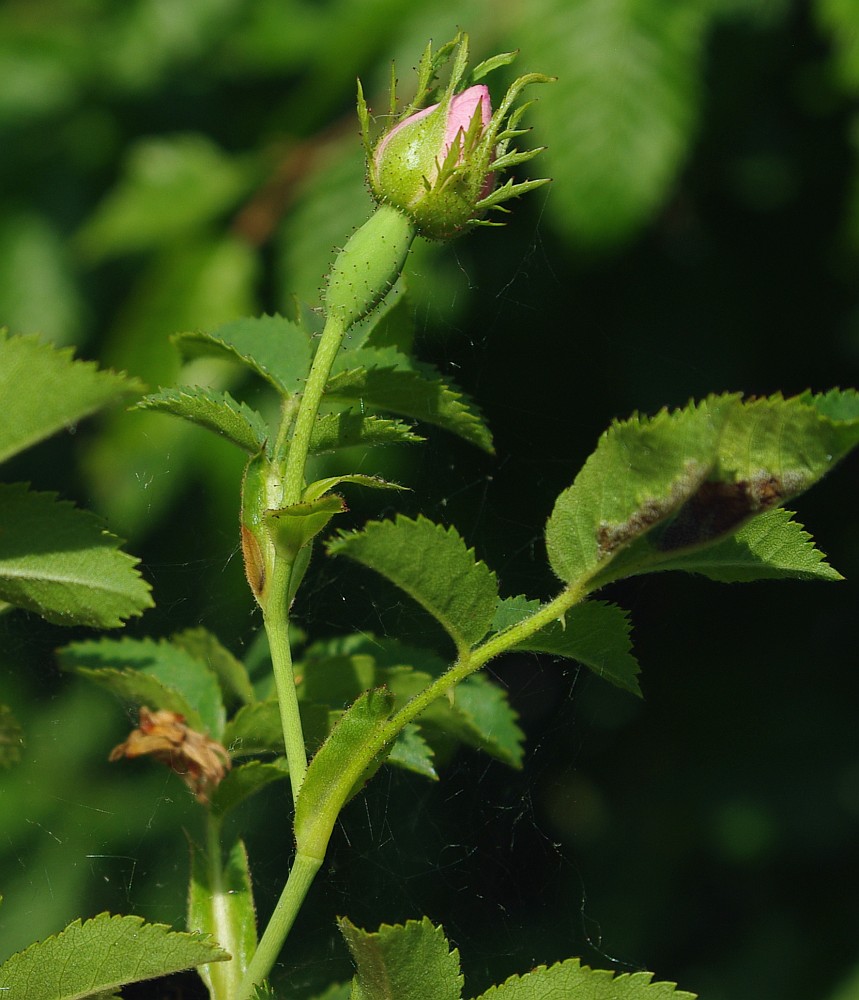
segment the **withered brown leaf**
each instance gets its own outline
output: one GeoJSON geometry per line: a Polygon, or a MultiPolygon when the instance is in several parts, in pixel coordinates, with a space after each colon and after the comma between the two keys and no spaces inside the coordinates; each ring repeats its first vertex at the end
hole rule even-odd
{"type": "Polygon", "coordinates": [[[229,753],[222,745],[205,734],[191,728],[186,723],[183,715],[169,710],[152,711],[146,706],[140,706],[138,725],[124,742],[114,747],[109,756],[110,762],[125,757],[131,759],[148,754],[166,765],[178,775],[192,791],[200,803],[207,804],[212,791],[221,781],[231,766],[229,753]]]}

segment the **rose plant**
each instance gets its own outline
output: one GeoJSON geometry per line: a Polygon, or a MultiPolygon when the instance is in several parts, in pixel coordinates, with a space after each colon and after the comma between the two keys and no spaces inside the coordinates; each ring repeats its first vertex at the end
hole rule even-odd
{"type": "MultiPolygon", "coordinates": [[[[784,505],[811,486],[859,442],[859,394],[849,390],[745,400],[737,394],[714,395],[680,409],[614,422],[554,506],[545,527],[546,553],[559,586],[548,601],[501,592],[497,577],[452,527],[402,515],[331,533],[348,506],[341,489],[403,490],[362,467],[316,477],[315,456],[421,442],[415,427],[428,422],[490,453],[492,438],[473,402],[433,368],[414,359],[392,319],[408,309],[400,280],[415,238],[450,239],[481,225],[496,225],[503,203],[547,183],[545,179],[502,180],[506,171],[529,161],[541,150],[513,148],[527,104],[516,104],[526,87],[550,80],[539,73],[518,77],[493,110],[486,75],[511,63],[513,53],[501,54],[468,71],[468,40],[463,34],[420,60],[416,97],[399,113],[393,85],[387,131],[378,138],[360,85],[358,111],[375,213],[345,243],[326,278],[321,325],[313,313],[245,319],[174,338],[183,356],[226,358],[264,384],[277,402],[275,418],[213,386],[183,385],[144,395],[137,407],[183,418],[224,438],[248,456],[241,486],[240,534],[247,580],[261,614],[271,670],[261,679],[231,652],[229,638],[194,629],[161,639],[88,639],[71,643],[58,653],[63,668],[107,689],[134,708],[139,722],[110,758],[149,757],[176,772],[197,801],[199,828],[193,832],[187,930],[180,932],[130,916],[99,915],[13,956],[0,969],[0,988],[19,1000],[116,996],[122,985],[178,969],[196,966],[213,1000],[282,996],[272,974],[278,960],[291,961],[287,938],[328,852],[330,837],[345,806],[382,767],[398,767],[433,781],[439,777],[436,750],[463,742],[515,767],[521,765],[523,735],[502,689],[480,670],[511,650],[540,652],[577,661],[633,696],[640,695],[626,612],[596,595],[620,579],[669,569],[697,573],[722,581],[781,578],[834,579],[838,577],[784,505]],[[346,558],[386,577],[435,621],[445,645],[424,647],[364,632],[316,639],[292,629],[291,609],[315,550],[346,558]],[[265,785],[289,782],[293,812],[285,820],[282,850],[292,858],[290,874],[267,925],[258,937],[248,856],[242,839],[225,835],[225,820],[265,785]]],[[[40,551],[32,533],[30,555],[1,559],[1,599],[59,621],[111,627],[144,610],[150,599],[131,562],[81,528],[83,558],[40,551]],[[93,585],[110,570],[111,587],[93,585]]],[[[455,1000],[464,994],[457,953],[427,917],[368,933],[344,918],[338,924],[357,968],[353,981],[325,991],[326,1000],[455,1000]]],[[[644,973],[614,975],[570,960],[513,977],[481,994],[485,1000],[526,1000],[547,996],[639,1000],[693,997],[644,973]]],[[[75,419],[134,386],[42,353],[55,384],[68,375],[75,419]]],[[[39,419],[12,377],[0,386],[14,403],[8,453],[34,439],[28,423],[39,419]]],[[[60,516],[16,486],[0,492],[8,522],[60,516]]],[[[33,345],[3,340],[6,363],[33,345]]],[[[41,427],[42,436],[71,415],[63,412],[41,427]]]]}

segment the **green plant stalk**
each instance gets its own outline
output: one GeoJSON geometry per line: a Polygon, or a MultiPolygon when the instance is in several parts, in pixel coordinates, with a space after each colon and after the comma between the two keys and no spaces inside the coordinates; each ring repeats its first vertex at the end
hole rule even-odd
{"type": "MultiPolygon", "coordinates": [[[[543,627],[560,618],[571,608],[583,600],[593,587],[589,578],[567,586],[554,600],[540,608],[531,616],[494,635],[483,644],[470,651],[461,652],[450,669],[431,683],[402,707],[357,751],[349,763],[349,773],[352,780],[339,787],[351,788],[378,755],[394,740],[407,724],[415,719],[433,702],[443,696],[457,684],[491,660],[530,636],[543,627]]],[[[302,852],[322,862],[334,825],[347,799],[338,792],[315,813],[311,822],[301,830],[298,845],[302,852]]]]}
{"type": "MultiPolygon", "coordinates": [[[[276,460],[284,446],[294,418],[280,489],[280,506],[287,507],[301,502],[305,487],[305,470],[312,433],[332,366],[348,328],[373,310],[383,299],[399,277],[417,230],[405,216],[388,206],[381,206],[349,240],[334,263],[326,292],[327,318],[296,413],[294,405],[283,405],[275,449],[276,460]]],[[[294,803],[298,796],[307,768],[306,750],[298,705],[288,633],[290,580],[295,562],[275,547],[263,609],[264,623],[268,637],[294,803]]],[[[250,996],[254,986],[266,978],[280,951],[322,860],[299,853],[238,994],[241,1000],[250,996]]]]}
{"type": "Polygon", "coordinates": [[[299,711],[298,699],[294,676],[288,631],[289,627],[289,586],[293,563],[276,553],[273,563],[272,574],[267,590],[265,604],[263,611],[264,625],[268,637],[282,729],[294,804],[297,798],[307,770],[306,748],[299,711]]]}
{"type": "Polygon", "coordinates": [[[321,865],[321,860],[298,853],[295,858],[286,884],[237,992],[232,1000],[250,1000],[255,987],[265,980],[278,957],[299,910],[321,865]]]}
{"type": "MultiPolygon", "coordinates": [[[[234,926],[225,907],[227,892],[223,883],[223,855],[220,835],[221,831],[221,820],[207,810],[206,819],[206,862],[208,870],[209,885],[212,893],[212,910],[214,917],[213,936],[224,949],[234,955],[239,953],[233,938],[234,926]]],[[[232,961],[213,963],[200,968],[207,970],[203,980],[211,984],[212,1000],[230,1000],[239,984],[241,974],[237,961],[232,961]]]]}

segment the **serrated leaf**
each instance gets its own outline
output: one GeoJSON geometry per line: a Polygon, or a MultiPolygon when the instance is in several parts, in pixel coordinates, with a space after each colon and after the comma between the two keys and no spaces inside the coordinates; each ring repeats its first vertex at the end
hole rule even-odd
{"type": "Polygon", "coordinates": [[[213,432],[230,441],[249,454],[255,454],[263,449],[269,435],[269,429],[258,412],[235,400],[227,393],[199,387],[180,387],[175,389],[163,389],[156,393],[147,395],[135,405],[137,409],[167,413],[179,417],[213,432]]]}
{"type": "Polygon", "coordinates": [[[0,462],[61,430],[73,427],[78,421],[126,395],[143,391],[142,382],[111,371],[99,370],[95,363],[74,360],[72,349],[59,350],[35,337],[11,337],[0,327],[0,401],[3,407],[4,418],[0,425],[0,462]]]}
{"type": "Polygon", "coordinates": [[[463,982],[457,949],[451,950],[442,928],[434,926],[425,916],[421,921],[410,920],[404,925],[382,925],[377,932],[371,933],[356,927],[346,918],[340,918],[338,925],[358,968],[352,985],[351,1000],[460,1000],[463,982]]]}
{"type": "Polygon", "coordinates": [[[211,811],[217,817],[222,817],[239,805],[246,799],[269,784],[288,777],[288,765],[285,758],[278,758],[270,762],[254,760],[233,767],[217,786],[211,797],[211,811]]]}
{"type": "Polygon", "coordinates": [[[380,478],[380,477],[363,474],[343,474],[318,480],[308,485],[304,492],[303,497],[304,501],[313,501],[322,497],[337,485],[344,484],[360,485],[366,488],[377,489],[407,490],[408,488],[380,478]]]}
{"type": "Polygon", "coordinates": [[[516,721],[519,715],[510,707],[505,691],[482,674],[474,674],[457,685],[450,699],[443,697],[432,703],[418,718],[428,735],[433,728],[448,734],[467,745],[481,750],[517,769],[522,764],[524,735],[516,721]]]}
{"type": "Polygon", "coordinates": [[[401,421],[347,411],[340,413],[330,413],[322,415],[317,419],[312,435],[309,450],[309,454],[322,454],[344,448],[358,446],[372,447],[400,443],[418,443],[426,439],[414,433],[411,426],[401,421]]]}
{"type": "Polygon", "coordinates": [[[825,397],[804,396],[785,399],[779,396],[743,402],[736,396],[713,397],[670,414],[664,411],[651,419],[636,418],[610,427],[570,488],[559,497],[545,534],[554,572],[569,582],[591,579],[599,573],[599,585],[649,568],[682,552],[708,547],[749,521],[807,489],[859,442],[859,397],[851,391],[825,397]],[[619,555],[618,565],[604,568],[619,555]]]}
{"type": "Polygon", "coordinates": [[[121,540],[106,531],[95,516],[57,499],[55,494],[31,492],[22,484],[0,484],[0,600],[36,612],[49,621],[61,625],[85,625],[104,628],[120,627],[126,618],[138,615],[153,605],[149,586],[135,569],[138,560],[118,549],[121,540]]]}
{"type": "Polygon", "coordinates": [[[512,648],[553,654],[578,661],[593,671],[596,675],[629,692],[641,696],[638,680],[639,666],[631,651],[630,628],[627,612],[616,606],[599,601],[587,601],[566,611],[563,623],[555,621],[512,648]]]}
{"type": "Polygon", "coordinates": [[[198,972],[214,997],[232,997],[238,995],[240,983],[257,947],[256,917],[246,850],[242,840],[236,840],[222,860],[218,846],[218,857],[212,857],[205,851],[192,847],[187,926],[189,930],[210,935],[232,956],[229,961],[203,964],[198,967],[198,972]]]}
{"type": "Polygon", "coordinates": [[[328,553],[347,556],[380,573],[405,591],[439,621],[460,649],[472,646],[485,635],[491,623],[497,599],[497,589],[494,575],[483,562],[476,561],[473,550],[468,549],[456,530],[438,525],[422,517],[414,520],[402,516],[393,521],[372,522],[362,531],[342,534],[328,543],[328,553]]]}
{"type": "MultiPolygon", "coordinates": [[[[214,673],[200,660],[182,648],[167,641],[139,640],[124,637],[116,640],[102,639],[70,644],[58,652],[61,665],[65,670],[96,670],[108,668],[127,676],[126,671],[132,670],[157,680],[169,690],[175,691],[192,711],[186,720],[191,728],[207,731],[211,737],[220,741],[224,728],[224,708],[218,683],[214,673]]],[[[153,705],[148,707],[166,708],[186,714],[170,705],[153,705]]],[[[97,680],[96,676],[90,672],[91,679],[97,680]]]]}
{"type": "Polygon", "coordinates": [[[438,780],[438,775],[433,765],[434,752],[421,734],[419,726],[410,723],[402,731],[393,745],[387,759],[387,763],[413,772],[433,780],[438,780]]]}
{"type": "Polygon", "coordinates": [[[367,349],[344,355],[344,361],[351,363],[364,359],[366,363],[335,374],[329,379],[325,392],[328,398],[351,401],[436,425],[457,435],[489,453],[493,451],[491,436],[474,404],[461,392],[444,381],[430,366],[419,365],[389,349],[377,351],[367,349]],[[395,356],[403,362],[389,363],[395,356]],[[370,367],[374,358],[378,359],[376,367],[370,367]]]}
{"type": "Polygon", "coordinates": [[[722,410],[738,402],[734,396],[721,400],[709,401],[670,413],[664,410],[652,418],[634,417],[627,421],[614,423],[601,437],[595,450],[577,476],[572,486],[559,495],[546,528],[546,544],[552,570],[565,582],[574,582],[594,574],[598,567],[610,561],[621,549],[675,513],[706,479],[716,462],[722,410]]]}
{"type": "Polygon", "coordinates": [[[571,959],[549,967],[541,966],[522,976],[512,976],[502,984],[492,987],[475,1000],[552,1000],[556,997],[571,998],[578,1000],[695,1000],[697,995],[676,989],[676,984],[665,982],[652,982],[652,973],[644,972],[617,975],[607,970],[595,970],[581,964],[579,959],[571,959]]]}
{"type": "Polygon", "coordinates": [[[207,935],[173,932],[167,925],[145,923],[142,918],[133,916],[114,916],[104,913],[87,921],[76,920],[61,932],[14,955],[0,967],[0,991],[6,990],[16,1000],[83,1000],[128,984],[166,975],[203,964],[227,960],[230,956],[207,935]]]}
{"type": "Polygon", "coordinates": [[[793,579],[838,581],[844,578],[827,563],[824,554],[816,548],[811,537],[786,509],[777,508],[759,515],[741,526],[735,533],[705,548],[676,553],[659,553],[644,539],[622,555],[614,568],[625,576],[640,572],[679,570],[699,574],[720,582],[747,582],[766,579],[793,579]],[[623,572],[626,565],[632,567],[632,573],[623,572]]]}
{"type": "Polygon", "coordinates": [[[700,88],[701,48],[708,4],[673,4],[666,8],[634,0],[607,3],[602,0],[537,0],[522,10],[515,34],[523,49],[539,53],[542,71],[558,76],[558,81],[532,109],[536,133],[551,143],[541,167],[554,178],[552,201],[557,207],[555,223],[571,241],[604,248],[630,237],[664,200],[693,138],[700,88]]]}
{"type": "Polygon", "coordinates": [[[284,394],[291,395],[302,390],[310,367],[311,349],[309,337],[298,325],[280,315],[248,317],[221,325],[211,332],[192,332],[175,335],[172,340],[185,358],[204,356],[225,357],[241,362],[284,394]]]}
{"type": "Polygon", "coordinates": [[[252,703],[257,699],[245,665],[234,656],[214,635],[203,628],[199,627],[185,630],[172,636],[170,642],[205,664],[217,676],[225,701],[237,700],[246,703],[252,703]]]}
{"type": "Polygon", "coordinates": [[[298,852],[321,860],[324,856],[333,826],[342,808],[363,786],[381,764],[390,746],[375,750],[376,741],[391,715],[393,700],[390,694],[382,689],[364,693],[345,711],[310,763],[296,803],[295,835],[298,852]]]}
{"type": "Polygon", "coordinates": [[[24,744],[23,732],[20,725],[8,705],[0,704],[0,768],[8,768],[20,761],[21,749],[24,744]]]}

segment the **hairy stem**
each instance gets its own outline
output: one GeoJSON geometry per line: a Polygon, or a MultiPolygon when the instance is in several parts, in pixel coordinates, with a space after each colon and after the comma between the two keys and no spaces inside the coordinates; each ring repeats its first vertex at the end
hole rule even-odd
{"type": "Polygon", "coordinates": [[[313,880],[321,864],[320,860],[297,854],[285,886],[249,966],[235,1000],[250,1000],[255,987],[264,981],[269,974],[280,952],[313,880]]]}

